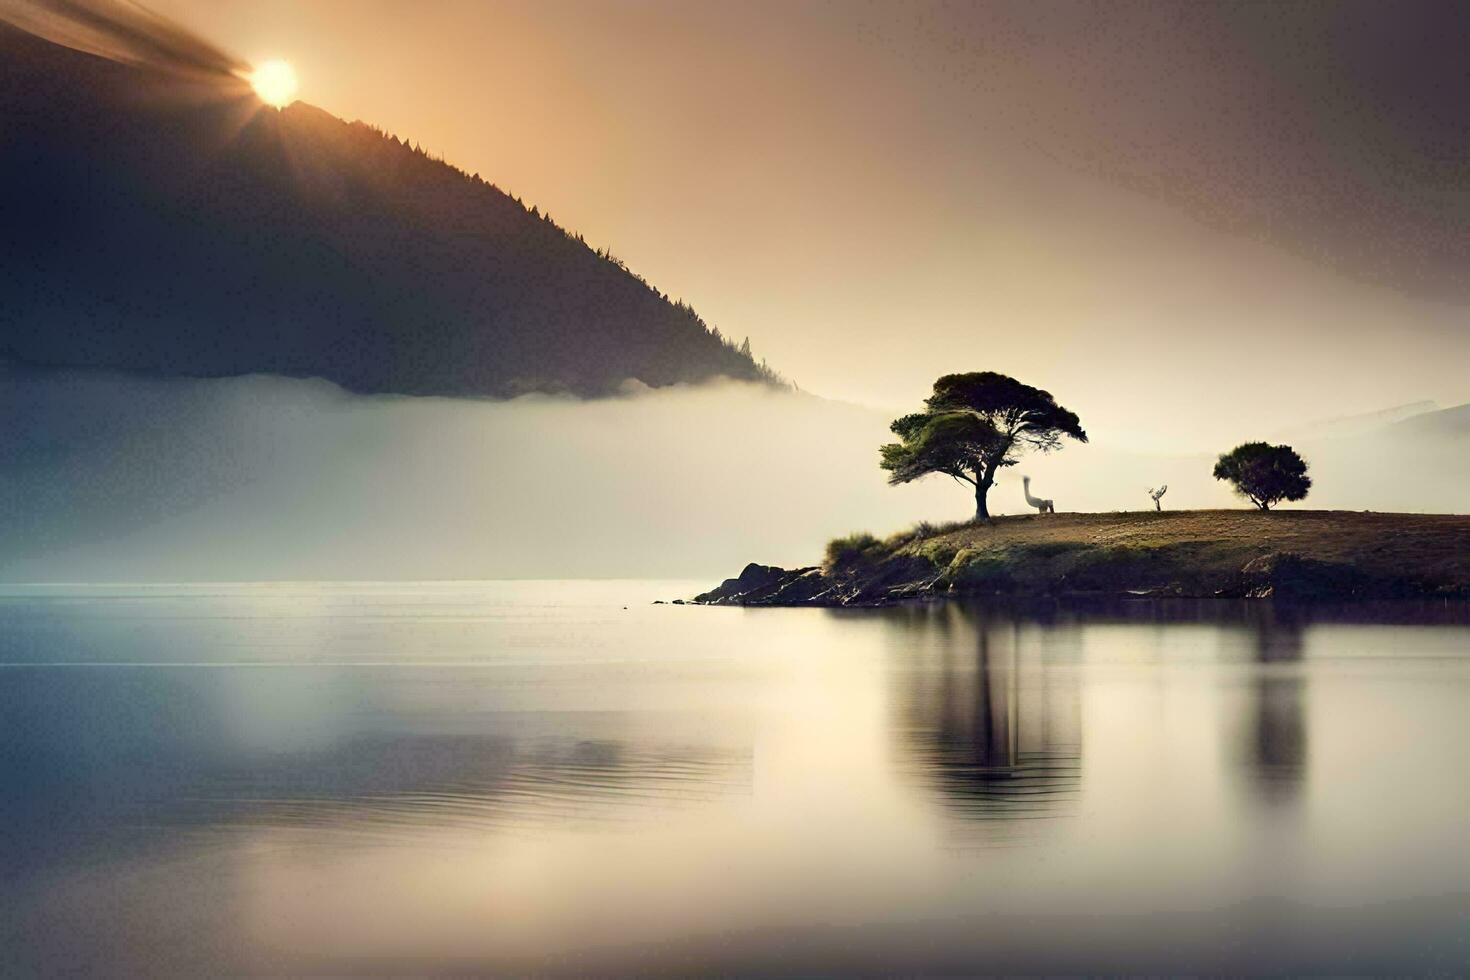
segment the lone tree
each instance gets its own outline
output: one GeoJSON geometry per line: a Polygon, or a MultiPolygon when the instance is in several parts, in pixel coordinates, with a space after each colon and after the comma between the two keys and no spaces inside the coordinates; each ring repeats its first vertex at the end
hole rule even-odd
{"type": "Polygon", "coordinates": [[[1261,441],[1243,444],[1220,456],[1213,470],[1214,478],[1231,482],[1236,493],[1248,499],[1263,511],[1283,500],[1296,502],[1305,498],[1312,484],[1311,478],[1305,474],[1309,464],[1295,451],[1287,445],[1271,445],[1261,441]]]}
{"type": "Polygon", "coordinates": [[[1087,439],[1076,414],[1058,405],[1051,394],[995,372],[944,375],[935,382],[924,412],[901,416],[889,427],[902,441],[881,446],[881,467],[889,472],[890,485],[905,484],[932,473],[943,474],[974,487],[977,520],[988,520],[987,495],[999,468],[1015,465],[1027,449],[1049,452],[1059,448],[1064,435],[1085,443],[1087,439]]]}

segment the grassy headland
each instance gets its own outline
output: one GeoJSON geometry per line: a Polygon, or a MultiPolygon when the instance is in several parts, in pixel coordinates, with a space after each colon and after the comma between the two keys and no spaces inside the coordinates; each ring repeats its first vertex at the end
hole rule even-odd
{"type": "Polygon", "coordinates": [[[742,604],[862,605],[949,595],[1041,595],[1149,593],[1158,595],[1323,598],[1380,598],[1439,596],[1470,598],[1470,516],[1307,511],[1220,510],[1024,516],[939,526],[923,524],[883,540],[860,533],[830,542],[824,565],[790,571],[753,565],[697,601],[742,604]]]}

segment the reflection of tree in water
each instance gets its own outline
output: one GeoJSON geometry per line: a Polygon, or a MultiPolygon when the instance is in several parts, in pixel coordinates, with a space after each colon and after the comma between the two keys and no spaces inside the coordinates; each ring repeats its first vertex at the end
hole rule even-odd
{"type": "Polygon", "coordinates": [[[905,656],[921,660],[902,673],[906,681],[899,736],[909,764],[922,781],[937,791],[947,809],[986,837],[1011,837],[1028,822],[1069,814],[1080,785],[1080,728],[1076,683],[1066,668],[1047,662],[1044,641],[1050,632],[1023,634],[1017,623],[979,618],[958,606],[931,611],[926,618],[935,630],[920,629],[919,651],[910,647],[905,656]]]}
{"type": "Polygon", "coordinates": [[[1269,803],[1286,803],[1298,798],[1305,781],[1307,753],[1307,730],[1305,714],[1305,680],[1299,668],[1303,655],[1303,623],[1291,610],[1267,605],[1260,609],[1254,624],[1257,669],[1251,688],[1251,731],[1247,738],[1247,760],[1255,790],[1269,803]]]}

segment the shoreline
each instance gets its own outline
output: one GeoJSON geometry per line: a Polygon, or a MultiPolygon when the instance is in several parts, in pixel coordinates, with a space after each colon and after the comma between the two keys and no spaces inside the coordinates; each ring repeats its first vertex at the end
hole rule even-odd
{"type": "Polygon", "coordinates": [[[1410,599],[1470,599],[1470,516],[1365,513],[1334,511],[1175,511],[1098,514],[1031,515],[934,527],[925,524],[882,541],[862,533],[832,542],[825,563],[789,569],[751,563],[737,576],[687,601],[701,605],[875,607],[918,601],[982,597],[1260,599],[1367,601],[1410,599]]]}

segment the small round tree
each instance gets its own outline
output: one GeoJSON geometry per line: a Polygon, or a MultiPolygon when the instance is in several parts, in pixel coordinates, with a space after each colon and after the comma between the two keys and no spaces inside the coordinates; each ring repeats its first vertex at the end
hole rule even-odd
{"type": "Polygon", "coordinates": [[[1305,460],[1289,446],[1253,442],[1243,444],[1220,456],[1213,470],[1215,479],[1230,481],[1236,493],[1248,499],[1263,511],[1282,500],[1297,501],[1304,499],[1312,485],[1312,479],[1306,473],[1308,466],[1305,460]]]}
{"type": "Polygon", "coordinates": [[[996,372],[945,375],[935,381],[932,394],[925,402],[926,410],[894,420],[889,429],[902,441],[880,446],[881,467],[889,473],[889,483],[898,486],[936,472],[973,487],[977,520],[989,520],[987,495],[998,469],[1015,465],[1025,450],[1049,452],[1060,447],[1062,436],[1088,442],[1077,415],[1057,404],[1051,394],[996,372]]]}

